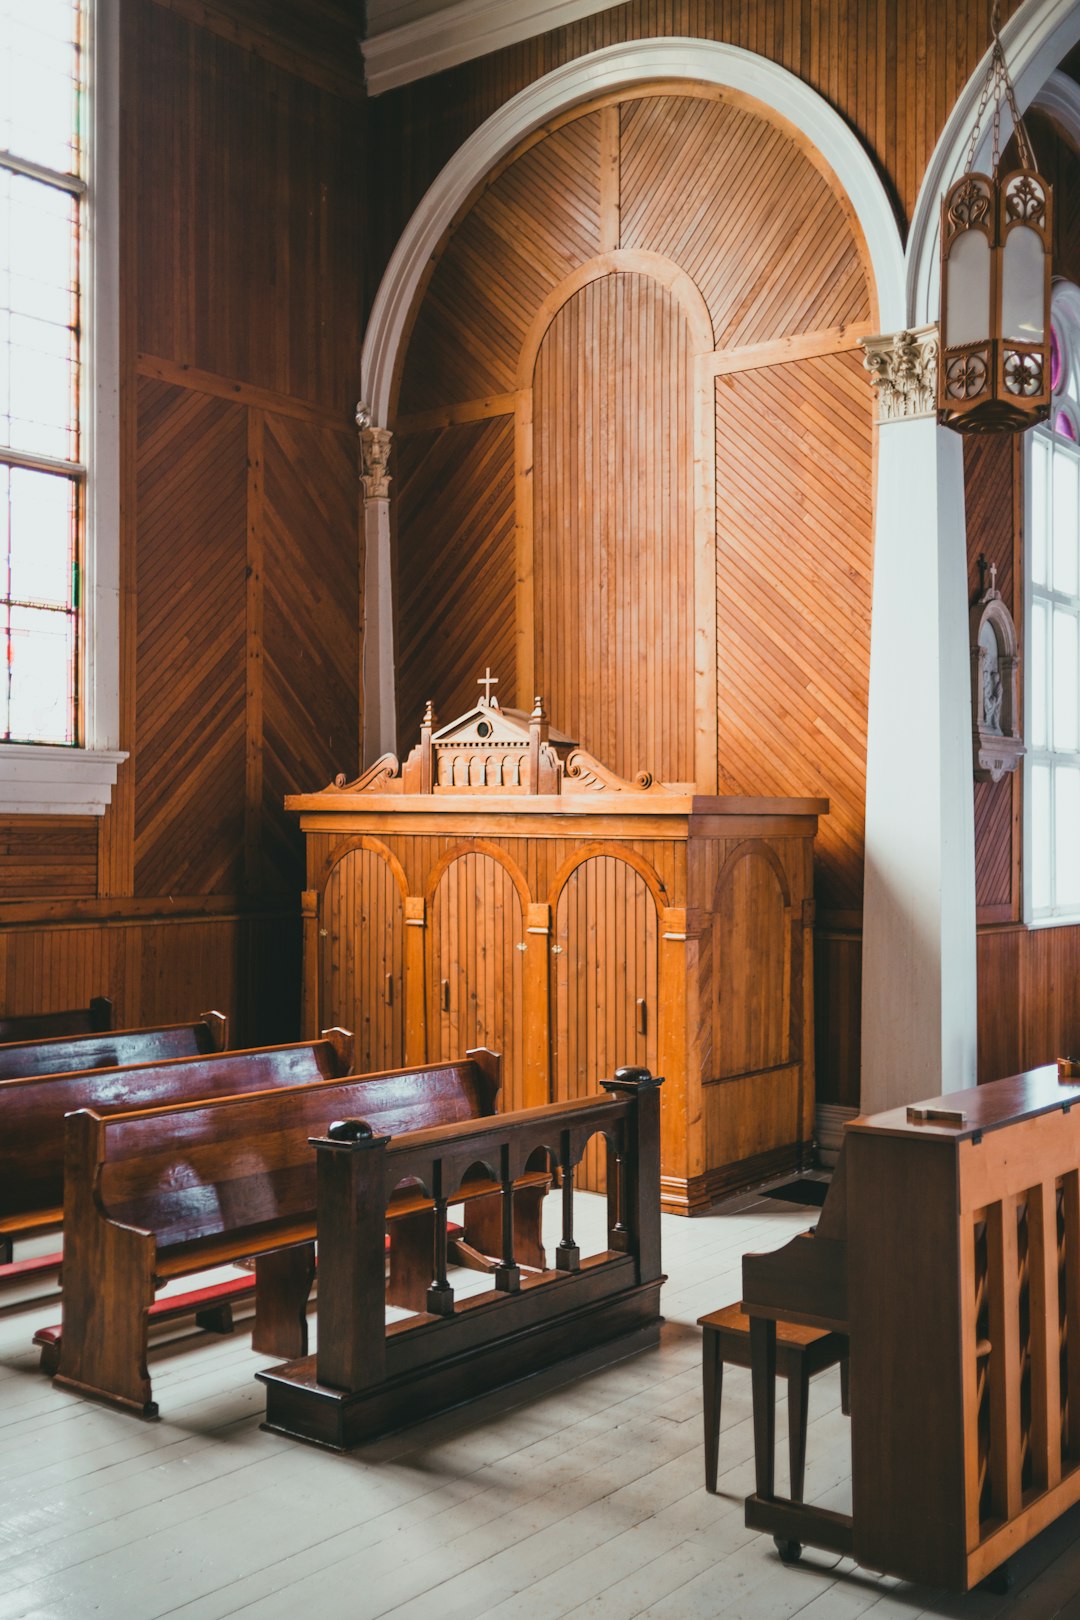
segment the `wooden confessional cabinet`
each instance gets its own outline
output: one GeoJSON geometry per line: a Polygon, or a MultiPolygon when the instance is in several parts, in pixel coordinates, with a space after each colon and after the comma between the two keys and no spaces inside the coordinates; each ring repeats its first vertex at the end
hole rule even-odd
{"type": "MultiPolygon", "coordinates": [[[[686,1213],[706,1206],[724,1191],[800,1165],[809,1149],[813,1125],[812,849],[822,798],[701,797],[688,786],[619,778],[550,727],[539,702],[530,716],[483,697],[470,712],[438,730],[429,704],[417,745],[403,765],[387,754],[355,781],[286,799],[306,834],[308,889],[304,896],[304,1020],[307,1033],[336,1024],[355,1030],[357,1069],[368,1071],[459,1056],[469,1047],[488,1046],[503,1056],[503,1109],[513,1109],[590,1094],[621,1065],[643,1065],[662,1076],[662,1193],[664,1209],[686,1213]]],[[[598,1185],[599,1158],[585,1183],[598,1185]]]]}

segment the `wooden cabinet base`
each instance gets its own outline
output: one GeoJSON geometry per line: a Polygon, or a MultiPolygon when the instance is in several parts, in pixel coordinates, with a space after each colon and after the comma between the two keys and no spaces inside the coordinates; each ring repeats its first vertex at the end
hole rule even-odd
{"type": "MultiPolygon", "coordinates": [[[[557,1316],[513,1327],[487,1342],[471,1344],[430,1365],[390,1376],[376,1386],[353,1393],[318,1384],[314,1357],[308,1357],[256,1374],[267,1390],[265,1429],[340,1452],[521,1381],[559,1363],[569,1375],[613,1362],[658,1344],[660,1332],[659,1295],[663,1278],[581,1308],[568,1303],[577,1290],[567,1287],[568,1308],[557,1316]]],[[[499,1305],[519,1305],[528,1313],[529,1295],[499,1305]]],[[[564,1277],[559,1282],[572,1285],[585,1279],[564,1277]]]]}
{"type": "Polygon", "coordinates": [[[787,1174],[795,1174],[809,1167],[813,1161],[813,1142],[795,1143],[733,1162],[689,1179],[665,1175],[661,1175],[661,1207],[665,1213],[687,1215],[702,1213],[724,1198],[734,1193],[750,1189],[787,1174]]]}

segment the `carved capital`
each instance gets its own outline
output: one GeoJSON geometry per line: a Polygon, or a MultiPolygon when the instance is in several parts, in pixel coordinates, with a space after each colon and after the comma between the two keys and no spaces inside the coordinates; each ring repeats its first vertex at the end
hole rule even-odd
{"type": "Polygon", "coordinates": [[[877,394],[878,420],[882,423],[937,415],[938,328],[935,324],[916,329],[861,339],[865,352],[864,363],[877,394]]]}
{"type": "Polygon", "coordinates": [[[368,426],[360,431],[362,467],[361,477],[367,500],[388,499],[391,479],[387,470],[393,434],[389,429],[368,426]]]}

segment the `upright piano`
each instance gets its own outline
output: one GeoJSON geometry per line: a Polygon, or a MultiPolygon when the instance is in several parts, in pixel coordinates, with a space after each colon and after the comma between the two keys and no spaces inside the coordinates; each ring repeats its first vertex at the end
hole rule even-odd
{"type": "Polygon", "coordinates": [[[774,1253],[743,1258],[743,1305],[751,1320],[756,1468],[755,1492],[746,1502],[747,1525],[774,1534],[782,1557],[796,1557],[803,1543],[847,1554],[870,1569],[959,1591],[971,1589],[1080,1498],[1080,1106],[1080,1080],[1060,1081],[1056,1064],[852,1122],[818,1226],[774,1253]],[[775,1321],[793,1321],[847,1333],[851,1339],[852,1514],[844,1515],[776,1496],[774,1473],[775,1321]]]}

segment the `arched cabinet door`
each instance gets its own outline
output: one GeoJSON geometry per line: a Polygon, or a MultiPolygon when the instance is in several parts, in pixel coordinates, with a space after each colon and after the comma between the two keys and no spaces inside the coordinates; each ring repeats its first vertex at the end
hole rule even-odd
{"type": "Polygon", "coordinates": [[[429,1058],[434,1061],[462,1058],[469,1047],[486,1046],[502,1055],[501,1112],[523,1106],[523,1017],[525,929],[521,896],[509,869],[488,852],[470,848],[452,860],[439,877],[431,903],[431,966],[429,976],[429,1058]]]}
{"type": "Polygon", "coordinates": [[[713,974],[711,1084],[706,1085],[706,1124],[708,1163],[721,1165],[752,1159],[800,1142],[801,993],[801,945],[794,921],[788,880],[780,858],[757,842],[734,849],[720,875],[713,901],[711,942],[713,974]]]}
{"type": "Polygon", "coordinates": [[[375,849],[363,847],[348,850],[333,866],[323,888],[320,905],[320,1028],[339,1025],[355,1032],[355,1072],[375,1072],[404,1065],[404,906],[399,884],[388,861],[375,849]]]}
{"type": "MultiPolygon", "coordinates": [[[[658,991],[658,916],[655,901],[644,878],[632,865],[614,855],[589,856],[571,871],[557,897],[552,951],[552,1099],[561,1102],[596,1093],[601,1080],[611,1077],[619,1066],[657,1067],[658,991]]],[[[597,1191],[604,1191],[606,1157],[601,1143],[596,1139],[587,1150],[576,1184],[597,1191]]]]}

